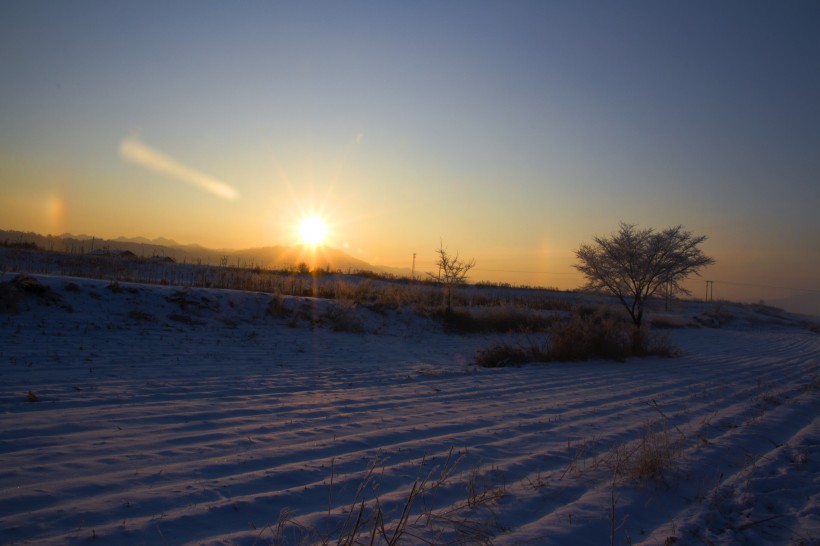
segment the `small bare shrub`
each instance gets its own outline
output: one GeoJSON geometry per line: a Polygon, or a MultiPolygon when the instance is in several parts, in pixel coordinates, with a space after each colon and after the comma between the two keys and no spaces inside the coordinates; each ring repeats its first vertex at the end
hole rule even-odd
{"type": "Polygon", "coordinates": [[[666,483],[666,472],[672,468],[679,455],[679,448],[673,444],[666,429],[665,424],[647,423],[644,428],[644,432],[637,445],[628,465],[629,477],[636,481],[645,480],[652,480],[658,482],[666,483]]]}
{"type": "Polygon", "coordinates": [[[466,282],[467,275],[475,266],[475,259],[467,261],[460,259],[459,254],[452,255],[440,243],[440,248],[435,252],[439,257],[435,263],[439,268],[438,275],[428,274],[431,279],[442,284],[445,294],[446,308],[449,313],[452,309],[452,299],[454,288],[462,285],[466,282]]]}
{"type": "Polygon", "coordinates": [[[546,343],[539,345],[535,343],[531,343],[528,345],[514,345],[505,343],[478,350],[474,362],[476,365],[489,368],[500,367],[514,366],[519,364],[537,362],[548,362],[552,360],[549,345],[546,343]]]}
{"type": "Polygon", "coordinates": [[[36,296],[50,298],[54,297],[53,291],[48,287],[44,285],[36,278],[26,275],[18,275],[11,281],[11,285],[20,292],[36,296]]]}
{"type": "Polygon", "coordinates": [[[647,356],[658,356],[671,358],[676,357],[681,355],[681,351],[676,347],[667,333],[658,333],[649,331],[647,334],[645,340],[646,345],[644,354],[647,356]]]}
{"type": "Polygon", "coordinates": [[[647,422],[639,439],[628,444],[619,444],[612,448],[607,456],[603,458],[603,462],[613,473],[613,477],[619,477],[631,482],[643,482],[650,481],[658,483],[667,484],[667,474],[673,470],[681,456],[683,437],[674,440],[668,432],[666,418],[655,422],[647,422]]]}
{"type": "Polygon", "coordinates": [[[632,347],[633,341],[630,332],[631,326],[605,311],[598,311],[590,313],[581,312],[575,315],[568,321],[554,328],[551,334],[551,355],[554,360],[565,361],[573,361],[600,358],[621,361],[632,354],[632,347]]]}
{"type": "Polygon", "coordinates": [[[356,308],[353,304],[345,302],[340,302],[328,308],[323,318],[328,322],[334,331],[357,333],[363,333],[365,329],[363,321],[357,312],[356,308]]]}
{"type": "MultiPolygon", "coordinates": [[[[44,305],[58,304],[60,305],[61,297],[49,287],[43,284],[37,279],[31,276],[20,274],[13,278],[11,281],[0,283],[0,312],[8,312],[15,313],[20,310],[19,303],[25,299],[32,300],[44,305]]],[[[65,309],[70,311],[72,309],[67,305],[61,305],[65,309]]]]}
{"type": "Polygon", "coordinates": [[[282,318],[286,316],[287,312],[284,306],[282,296],[279,294],[274,294],[267,306],[267,314],[275,318],[282,318]]]}

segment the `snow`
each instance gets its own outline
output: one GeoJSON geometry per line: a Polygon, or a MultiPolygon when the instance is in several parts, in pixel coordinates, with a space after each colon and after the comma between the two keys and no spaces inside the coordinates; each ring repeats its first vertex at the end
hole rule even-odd
{"type": "MultiPolygon", "coordinates": [[[[385,534],[403,532],[398,544],[820,544],[820,338],[797,319],[777,318],[746,306],[722,305],[720,328],[678,327],[666,331],[683,353],[680,357],[531,365],[489,370],[469,365],[476,351],[506,336],[454,335],[408,309],[367,308],[308,298],[282,298],[279,316],[269,314],[270,294],[212,289],[187,289],[42,275],[36,277],[59,296],[57,303],[27,295],[16,312],[0,313],[0,543],[11,544],[245,544],[343,543],[363,513],[356,539],[368,545],[375,522],[383,521],[385,534]],[[650,472],[638,465],[649,451],[665,462],[650,472]],[[412,498],[406,522],[401,512],[412,498]]],[[[692,314],[719,315],[694,303],[662,316],[666,324],[693,324],[692,314]]]]}

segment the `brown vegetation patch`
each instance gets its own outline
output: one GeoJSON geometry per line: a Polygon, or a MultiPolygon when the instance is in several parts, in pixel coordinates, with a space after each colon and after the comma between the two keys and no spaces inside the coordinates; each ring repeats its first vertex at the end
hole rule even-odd
{"type": "Polygon", "coordinates": [[[323,321],[327,321],[332,329],[335,331],[355,333],[363,333],[365,330],[364,322],[358,313],[355,305],[351,303],[342,302],[328,308],[323,317],[323,321]]]}
{"type": "MultiPolygon", "coordinates": [[[[37,279],[31,276],[21,274],[14,277],[11,281],[0,283],[0,312],[8,312],[15,313],[20,311],[20,305],[24,300],[33,301],[43,305],[60,304],[60,297],[49,287],[43,284],[37,279]]],[[[60,305],[67,310],[71,310],[70,306],[66,305],[60,305]]]]}
{"type": "Polygon", "coordinates": [[[559,322],[554,322],[550,329],[548,338],[522,345],[500,344],[478,351],[474,363],[483,367],[501,367],[531,362],[576,361],[599,359],[621,361],[634,356],[657,356],[672,357],[678,354],[668,337],[651,333],[645,327],[636,333],[633,325],[612,315],[606,310],[593,310],[585,308],[580,310],[569,319],[559,322]]]}
{"type": "Polygon", "coordinates": [[[165,297],[166,301],[177,304],[183,310],[202,310],[219,311],[219,304],[213,299],[203,295],[198,297],[190,290],[179,290],[170,295],[165,297]]]}

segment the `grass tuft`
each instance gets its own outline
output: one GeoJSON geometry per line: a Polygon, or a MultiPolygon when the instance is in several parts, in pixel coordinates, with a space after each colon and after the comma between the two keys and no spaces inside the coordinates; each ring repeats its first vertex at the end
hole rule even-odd
{"type": "MultiPolygon", "coordinates": [[[[43,284],[37,279],[29,275],[19,274],[12,279],[11,281],[0,283],[0,312],[16,313],[20,311],[20,303],[24,300],[32,300],[44,305],[59,304],[61,300],[60,296],[49,287],[43,284]]],[[[70,310],[70,306],[62,305],[66,310],[70,310]]]]}
{"type": "Polygon", "coordinates": [[[539,362],[549,362],[553,360],[548,343],[542,344],[531,343],[528,345],[517,345],[506,343],[503,343],[486,348],[478,350],[473,364],[483,367],[492,368],[514,366],[526,363],[539,362]]]}
{"type": "Polygon", "coordinates": [[[363,333],[365,330],[364,322],[358,313],[355,304],[347,302],[341,302],[330,306],[325,313],[323,319],[328,322],[330,326],[334,331],[356,333],[363,333]]]}

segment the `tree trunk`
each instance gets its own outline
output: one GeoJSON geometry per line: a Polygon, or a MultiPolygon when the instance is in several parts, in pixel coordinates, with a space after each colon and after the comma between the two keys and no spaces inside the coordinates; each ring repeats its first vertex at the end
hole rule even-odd
{"type": "Polygon", "coordinates": [[[644,354],[646,349],[646,333],[639,321],[636,321],[632,333],[632,351],[635,356],[640,356],[644,354]]]}

